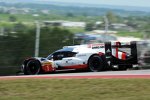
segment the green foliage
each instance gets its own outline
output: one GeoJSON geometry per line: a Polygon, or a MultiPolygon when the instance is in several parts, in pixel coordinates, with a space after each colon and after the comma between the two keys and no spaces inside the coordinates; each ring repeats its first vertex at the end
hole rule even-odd
{"type": "Polygon", "coordinates": [[[17,18],[16,17],[11,15],[10,17],[9,15],[9,21],[12,22],[16,22],[17,20],[17,18]]]}
{"type": "Polygon", "coordinates": [[[110,11],[106,13],[106,17],[108,18],[109,24],[114,23],[117,21],[116,15],[111,11],[110,11]]]}
{"type": "Polygon", "coordinates": [[[1,60],[0,65],[3,66],[12,66],[19,65],[19,63],[21,63],[24,58],[28,57],[33,56],[34,46],[34,37],[33,33],[29,33],[31,34],[16,34],[14,38],[14,36],[1,36],[0,39],[1,37],[0,41],[1,39],[0,44],[0,50],[1,48],[0,53],[1,57],[0,58],[1,60]]]}
{"type": "Polygon", "coordinates": [[[143,30],[144,32],[144,38],[149,39],[150,37],[150,23],[149,23],[145,25],[143,29],[145,30],[143,30]]]}
{"type": "Polygon", "coordinates": [[[74,17],[74,14],[72,13],[67,13],[66,16],[69,17],[74,17]]]}
{"type": "Polygon", "coordinates": [[[13,30],[13,31],[17,32],[21,32],[26,30],[23,30],[27,28],[27,26],[20,22],[15,24],[14,23],[13,30]]]}
{"type": "Polygon", "coordinates": [[[92,31],[94,28],[95,24],[93,23],[87,23],[85,29],[87,31],[92,31]]]}
{"type": "Polygon", "coordinates": [[[41,35],[40,51],[40,56],[46,56],[54,51],[63,47],[63,46],[72,45],[73,43],[73,34],[66,30],[55,27],[53,28],[44,27],[46,28],[42,28],[41,31],[42,34],[41,35]]]}
{"type": "MultiPolygon", "coordinates": [[[[22,61],[26,58],[29,57],[34,56],[34,52],[35,38],[35,28],[26,28],[23,30],[18,30],[17,33],[13,34],[9,33],[11,34],[8,36],[0,36],[0,58],[1,60],[0,65],[3,66],[10,66],[21,65],[22,61]]],[[[55,27],[57,28],[50,28],[46,27],[41,29],[40,46],[40,56],[46,57],[47,56],[51,53],[58,49],[62,48],[64,46],[68,45],[72,45],[72,42],[73,34],[66,30],[55,27]]],[[[23,26],[18,26],[23,28],[25,27],[23,26]]]]}

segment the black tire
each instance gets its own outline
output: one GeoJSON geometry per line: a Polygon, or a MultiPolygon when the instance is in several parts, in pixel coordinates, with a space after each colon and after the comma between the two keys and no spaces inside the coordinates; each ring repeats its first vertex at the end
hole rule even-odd
{"type": "Polygon", "coordinates": [[[91,57],[90,58],[88,62],[88,67],[90,71],[95,72],[102,71],[104,68],[104,63],[102,59],[99,55],[94,55],[91,57]]]}
{"type": "Polygon", "coordinates": [[[24,74],[27,75],[35,75],[40,73],[41,69],[41,65],[38,60],[29,60],[26,65],[24,69],[24,74]]]}

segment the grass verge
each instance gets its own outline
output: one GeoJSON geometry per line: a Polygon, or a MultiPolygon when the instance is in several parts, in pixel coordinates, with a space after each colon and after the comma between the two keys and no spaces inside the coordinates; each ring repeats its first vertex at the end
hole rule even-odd
{"type": "Polygon", "coordinates": [[[143,38],[143,34],[139,32],[118,32],[117,35],[120,36],[130,36],[138,38],[143,38]]]}
{"type": "Polygon", "coordinates": [[[18,79],[16,80],[0,80],[0,100],[150,100],[150,88],[149,83],[150,85],[150,80],[148,79],[18,79]]]}

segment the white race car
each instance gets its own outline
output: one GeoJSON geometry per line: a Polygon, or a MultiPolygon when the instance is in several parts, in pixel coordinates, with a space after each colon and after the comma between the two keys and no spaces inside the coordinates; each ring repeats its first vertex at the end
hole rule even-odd
{"type": "Polygon", "coordinates": [[[73,69],[87,69],[94,72],[106,70],[109,70],[115,68],[121,70],[125,70],[125,69],[133,67],[133,65],[137,65],[137,54],[136,43],[134,42],[129,43],[111,42],[105,42],[107,43],[90,44],[82,45],[70,46],[66,46],[61,49],[56,51],[48,56],[47,58],[35,57],[29,58],[24,61],[22,65],[22,71],[23,71],[25,75],[30,75],[48,72],[53,72],[58,70],[73,69]],[[123,48],[129,48],[124,50],[126,51],[122,51],[123,48]]]}

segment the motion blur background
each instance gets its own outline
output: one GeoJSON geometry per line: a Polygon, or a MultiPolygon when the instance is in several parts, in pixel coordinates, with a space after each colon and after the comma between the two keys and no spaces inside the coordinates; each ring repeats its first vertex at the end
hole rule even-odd
{"type": "Polygon", "coordinates": [[[41,57],[45,57],[54,51],[68,45],[84,44],[91,43],[97,43],[109,41],[119,41],[123,42],[136,41],[141,41],[138,44],[139,61],[142,66],[145,66],[146,63],[149,63],[150,49],[149,41],[150,35],[150,6],[148,0],[144,0],[138,3],[132,2],[136,0],[125,2],[121,0],[122,2],[116,2],[119,0],[111,0],[115,2],[106,1],[102,2],[96,0],[92,0],[93,2],[89,0],[81,0],[81,2],[77,2],[72,0],[66,0],[62,1],[58,0],[0,0],[0,75],[9,75],[16,74],[20,69],[21,64],[25,58],[31,57],[37,55],[41,57]],[[39,51],[38,48],[38,43],[39,41],[39,51]]]}

